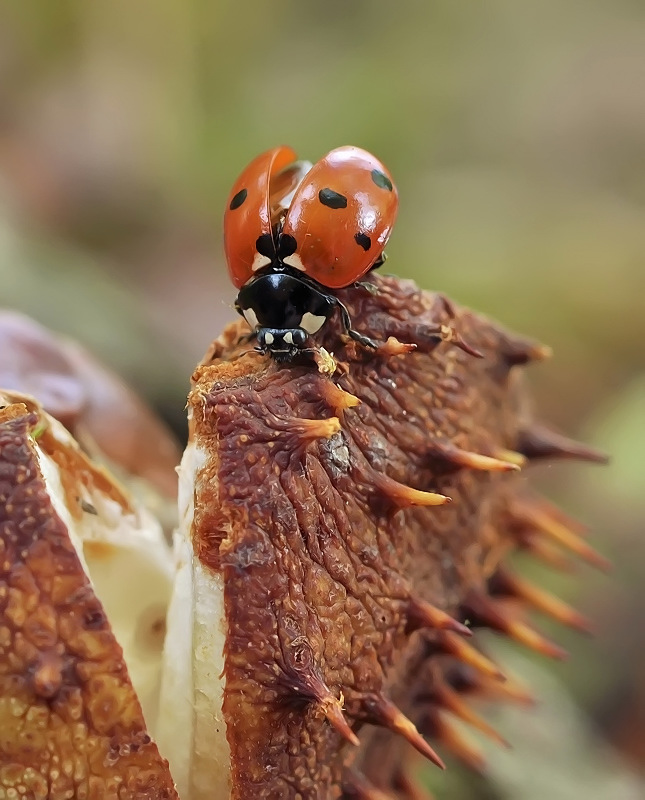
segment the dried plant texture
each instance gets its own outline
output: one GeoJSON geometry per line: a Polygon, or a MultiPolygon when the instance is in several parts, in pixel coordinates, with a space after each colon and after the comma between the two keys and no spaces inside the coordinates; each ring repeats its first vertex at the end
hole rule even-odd
{"type": "MultiPolygon", "coordinates": [[[[115,800],[177,798],[167,765],[147,731],[140,704],[127,671],[123,653],[87,573],[79,537],[85,515],[116,529],[123,519],[135,520],[129,500],[105,473],[90,464],[65,431],[32,400],[10,403],[6,397],[0,404],[0,798],[115,800]]],[[[91,549],[95,557],[109,563],[116,545],[96,540],[91,549]]],[[[159,528],[146,542],[152,556],[162,534],[159,528]]],[[[131,617],[136,620],[136,608],[130,608],[131,617]]]]}
{"type": "MultiPolygon", "coordinates": [[[[602,457],[532,424],[527,418],[517,367],[548,354],[546,350],[407,282],[377,276],[372,291],[360,286],[341,292],[358,330],[387,343],[375,354],[343,339],[339,328],[327,325],[322,343],[338,363],[333,375],[306,364],[281,367],[240,341],[245,325],[232,325],[196,372],[189,403],[194,447],[194,509],[188,515],[195,564],[223,587],[225,645],[223,710],[230,753],[231,798],[365,798],[409,796],[413,789],[404,764],[413,747],[441,766],[441,753],[452,750],[478,768],[481,756],[463,741],[450,719],[459,716],[496,736],[463,700],[468,691],[527,699],[519,688],[502,681],[500,671],[467,641],[472,624],[490,626],[555,657],[561,652],[524,622],[521,606],[536,605],[569,623],[585,624],[573,611],[499,567],[507,551],[522,546],[555,558],[551,539],[597,562],[600,558],[567,527],[559,514],[526,493],[525,480],[516,476],[527,457],[570,455],[598,460],[602,457]],[[436,753],[422,734],[436,740],[436,753]]],[[[326,369],[333,360],[323,356],[318,363],[326,369]]]]}

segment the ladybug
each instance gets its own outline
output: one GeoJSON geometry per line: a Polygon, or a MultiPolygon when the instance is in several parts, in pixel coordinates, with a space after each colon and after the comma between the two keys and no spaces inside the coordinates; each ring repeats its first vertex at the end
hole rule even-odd
{"type": "Polygon", "coordinates": [[[381,162],[364,150],[350,145],[334,149],[315,164],[299,160],[291,147],[280,146],[261,154],[248,165],[231,189],[224,217],[224,245],[231,280],[239,291],[235,306],[250,326],[260,352],[267,353],[278,361],[290,361],[301,354],[314,352],[310,340],[337,310],[347,335],[366,347],[375,348],[377,343],[353,329],[349,312],[333,292],[357,282],[369,271],[383,263],[383,252],[397,214],[398,195],[390,174],[381,162]]]}

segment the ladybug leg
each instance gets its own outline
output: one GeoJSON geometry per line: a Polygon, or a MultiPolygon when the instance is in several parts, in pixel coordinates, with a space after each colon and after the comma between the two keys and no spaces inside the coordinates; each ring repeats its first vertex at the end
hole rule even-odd
{"type": "Polygon", "coordinates": [[[350,315],[343,303],[336,298],[334,298],[337,306],[340,312],[342,324],[348,336],[365,347],[372,349],[377,349],[378,345],[375,341],[353,329],[350,315]]]}
{"type": "MultiPolygon", "coordinates": [[[[374,295],[378,294],[379,289],[367,280],[361,280],[354,283],[355,286],[363,288],[374,295]]],[[[383,251],[381,254],[370,268],[367,274],[369,276],[371,272],[382,266],[385,262],[387,258],[387,254],[383,251]]]]}
{"type": "Polygon", "coordinates": [[[361,280],[352,285],[356,286],[355,287],[363,289],[372,295],[378,295],[380,290],[376,285],[366,280],[361,280]]]}

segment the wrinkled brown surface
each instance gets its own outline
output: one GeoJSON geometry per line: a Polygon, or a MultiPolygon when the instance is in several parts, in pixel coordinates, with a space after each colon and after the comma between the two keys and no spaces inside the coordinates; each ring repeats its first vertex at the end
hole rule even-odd
{"type": "Polygon", "coordinates": [[[195,376],[191,402],[196,442],[216,454],[215,466],[196,488],[195,547],[204,563],[224,572],[227,624],[225,712],[232,755],[234,798],[332,798],[341,795],[346,763],[356,757],[370,775],[382,769],[386,786],[403,749],[394,736],[360,724],[370,717],[370,702],[382,691],[417,722],[425,710],[417,695],[424,681],[430,682],[421,634],[407,632],[409,598],[422,598],[453,613],[472,587],[483,587],[508,545],[502,536],[507,497],[518,479],[509,474],[459,469],[432,455],[433,445],[447,443],[488,455],[516,444],[519,414],[512,364],[522,362],[528,345],[469,312],[460,309],[452,322],[449,306],[438,296],[420,292],[412,283],[377,277],[378,295],[359,288],[342,292],[358,330],[383,341],[388,335],[419,345],[416,352],[400,355],[374,354],[340,340],[335,324],[326,326],[324,345],[341,363],[333,379],[319,373],[313,365],[281,367],[234,342],[245,326],[231,328],[195,376]],[[362,739],[358,754],[327,722],[316,703],[321,682],[344,701],[345,715],[362,739]],[[441,507],[405,507],[405,492],[396,498],[390,478],[412,488],[450,495],[454,503],[441,507]],[[479,359],[431,334],[437,323],[449,324],[485,357],[479,359]],[[359,398],[360,404],[344,409],[341,389],[359,398]],[[341,423],[315,424],[334,417],[341,423]]]}
{"type": "Polygon", "coordinates": [[[146,731],[141,708],[131,685],[120,648],[79,561],[64,524],[50,503],[29,432],[38,418],[23,405],[17,404],[0,410],[0,797],[34,800],[74,798],[81,800],[121,800],[177,798],[168,769],[146,731]]]}

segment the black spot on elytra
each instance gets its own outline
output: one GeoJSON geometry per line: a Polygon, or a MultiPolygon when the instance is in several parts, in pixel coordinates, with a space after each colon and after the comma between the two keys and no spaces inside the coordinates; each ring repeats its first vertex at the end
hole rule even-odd
{"type": "Polygon", "coordinates": [[[248,193],[246,187],[237,192],[234,196],[231,201],[229,207],[230,210],[234,210],[240,207],[245,201],[247,197],[248,193]]]}
{"type": "Polygon", "coordinates": [[[297,248],[297,243],[294,237],[289,234],[282,234],[280,237],[278,247],[278,256],[282,259],[287,258],[295,252],[297,248]]]}
{"type": "Polygon", "coordinates": [[[371,176],[374,183],[380,188],[386,189],[389,191],[393,191],[393,187],[392,183],[388,177],[381,171],[377,169],[371,170],[371,176]]]}
{"type": "Polygon", "coordinates": [[[367,235],[360,232],[355,234],[354,238],[356,242],[363,250],[367,252],[370,248],[372,243],[371,238],[367,235]]]}
{"type": "Polygon", "coordinates": [[[264,233],[257,238],[256,243],[256,249],[258,253],[272,260],[275,256],[275,250],[273,238],[270,233],[264,233]]]}
{"type": "Polygon", "coordinates": [[[329,188],[324,188],[319,191],[318,196],[321,203],[326,206],[333,209],[341,209],[347,207],[347,197],[329,188]]]}

